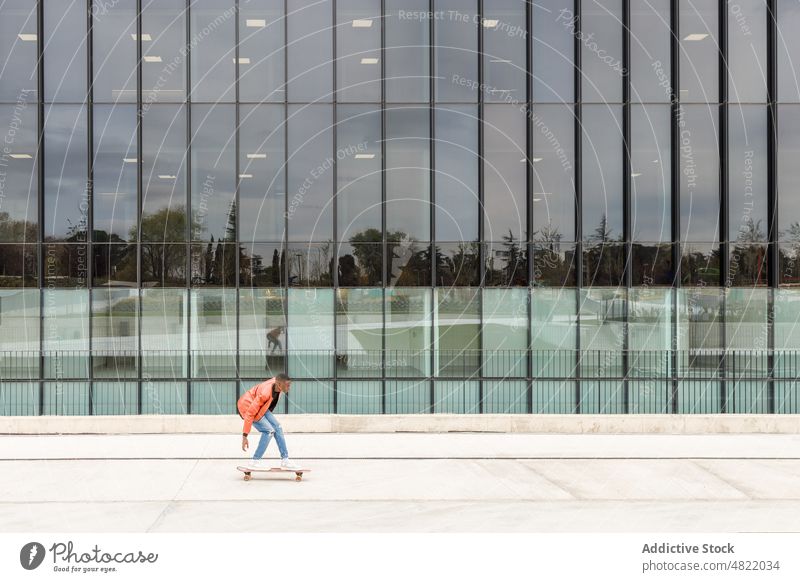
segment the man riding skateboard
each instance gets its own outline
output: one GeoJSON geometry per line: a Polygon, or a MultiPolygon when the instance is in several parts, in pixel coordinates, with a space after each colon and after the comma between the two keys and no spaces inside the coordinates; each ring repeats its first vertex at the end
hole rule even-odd
{"type": "Polygon", "coordinates": [[[239,399],[237,405],[238,411],[244,422],[242,438],[242,451],[249,449],[248,436],[252,426],[262,433],[249,467],[255,469],[269,469],[267,462],[262,459],[272,436],[274,434],[280,452],[282,469],[293,470],[299,468],[290,461],[282,428],[272,412],[277,404],[281,393],[288,393],[291,385],[291,380],[287,374],[281,373],[276,376],[254,386],[243,394],[239,399]]]}

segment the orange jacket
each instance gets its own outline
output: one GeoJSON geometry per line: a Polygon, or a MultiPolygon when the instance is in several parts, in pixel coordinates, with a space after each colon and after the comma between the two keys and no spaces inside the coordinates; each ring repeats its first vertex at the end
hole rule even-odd
{"type": "Polygon", "coordinates": [[[253,422],[261,419],[269,408],[272,401],[273,388],[276,382],[275,378],[271,378],[254,386],[243,394],[239,399],[237,405],[238,410],[244,421],[243,434],[249,434],[253,422]]]}

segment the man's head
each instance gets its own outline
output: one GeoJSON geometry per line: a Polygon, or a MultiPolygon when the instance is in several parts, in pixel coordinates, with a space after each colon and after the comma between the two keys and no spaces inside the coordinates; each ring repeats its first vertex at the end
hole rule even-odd
{"type": "Polygon", "coordinates": [[[288,393],[291,385],[291,378],[287,374],[283,373],[279,373],[275,378],[276,379],[275,388],[278,392],[284,393],[288,393]]]}

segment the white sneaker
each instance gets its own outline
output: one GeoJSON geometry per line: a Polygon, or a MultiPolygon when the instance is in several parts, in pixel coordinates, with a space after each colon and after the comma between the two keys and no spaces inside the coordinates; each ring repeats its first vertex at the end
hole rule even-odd
{"type": "Polygon", "coordinates": [[[292,470],[296,470],[300,468],[299,466],[295,464],[288,458],[285,458],[281,460],[281,468],[283,469],[292,470]]]}
{"type": "Polygon", "coordinates": [[[256,470],[264,470],[270,468],[267,461],[264,459],[259,459],[257,460],[251,459],[248,464],[248,468],[256,470]]]}

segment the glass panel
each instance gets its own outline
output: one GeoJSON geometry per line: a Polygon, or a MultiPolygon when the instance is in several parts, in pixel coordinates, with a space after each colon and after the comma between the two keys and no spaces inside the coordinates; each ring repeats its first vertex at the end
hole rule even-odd
{"type": "Polygon", "coordinates": [[[44,401],[43,414],[64,416],[73,415],[80,415],[84,416],[90,414],[89,403],[90,382],[59,382],[45,382],[43,386],[44,392],[44,401]]]}
{"type": "Polygon", "coordinates": [[[436,170],[435,174],[436,212],[435,232],[438,241],[473,241],[478,239],[479,212],[478,167],[479,160],[477,111],[474,106],[453,106],[449,108],[439,107],[435,110],[435,129],[436,141],[435,150],[436,170]]]}
{"type": "MultiPolygon", "coordinates": [[[[385,373],[387,377],[430,376],[433,307],[431,289],[399,288],[385,290],[385,325],[384,329],[386,354],[385,373]]],[[[427,398],[419,401],[427,403],[427,398]]]]}
{"type": "Polygon", "coordinates": [[[671,79],[671,66],[670,43],[671,39],[670,22],[670,0],[650,0],[646,2],[631,2],[630,9],[630,72],[631,84],[630,93],[632,102],[670,102],[672,86],[671,79]]]}
{"type": "Polygon", "coordinates": [[[622,0],[584,0],[581,4],[581,29],[579,37],[581,44],[582,99],[586,102],[594,102],[605,103],[622,101],[622,79],[626,72],[622,63],[623,55],[622,0]]]}
{"type": "Polygon", "coordinates": [[[685,102],[715,103],[719,101],[719,89],[718,68],[719,64],[718,21],[718,0],[679,0],[680,60],[680,99],[685,102]]]}
{"type": "Polygon", "coordinates": [[[43,293],[43,335],[42,348],[44,359],[44,369],[45,377],[59,380],[70,378],[88,378],[89,322],[89,290],[45,289],[43,293]]]}
{"type": "Polygon", "coordinates": [[[221,414],[232,415],[236,413],[237,391],[237,384],[233,382],[192,382],[190,386],[191,394],[191,414],[221,414]]]}
{"type": "Polygon", "coordinates": [[[430,240],[430,113],[428,108],[416,107],[394,107],[385,111],[385,144],[386,228],[388,232],[388,238],[397,240],[424,241],[430,240]]]}
{"type": "Polygon", "coordinates": [[[44,0],[43,5],[44,37],[44,80],[45,102],[59,102],[84,103],[87,96],[87,6],[84,0],[44,0]]]}
{"type": "Polygon", "coordinates": [[[477,4],[476,0],[432,0],[432,7],[442,18],[434,18],[435,99],[439,102],[476,102],[478,82],[478,30],[477,4]]]}
{"type": "Polygon", "coordinates": [[[235,164],[235,107],[231,105],[217,105],[213,106],[192,106],[192,138],[191,142],[192,176],[192,240],[212,241],[217,240],[236,241],[235,164]]]}
{"type": "Polygon", "coordinates": [[[537,414],[570,414],[576,412],[576,385],[574,381],[558,380],[536,380],[533,384],[534,399],[533,408],[533,412],[537,414]]]}
{"type": "Polygon", "coordinates": [[[239,283],[243,287],[270,287],[283,286],[285,277],[285,250],[281,244],[259,243],[240,243],[239,283]]]}
{"type": "Polygon", "coordinates": [[[87,241],[89,200],[88,189],[87,120],[85,107],[77,106],[54,105],[45,107],[44,138],[45,161],[44,192],[45,216],[44,235],[47,240],[60,240],[70,242],[83,242],[87,241]]]}
{"type": "Polygon", "coordinates": [[[36,382],[11,382],[5,381],[0,384],[0,416],[36,416],[40,415],[39,404],[40,383],[36,382]]]}
{"type": "Polygon", "coordinates": [[[138,328],[139,290],[103,289],[92,289],[92,334],[91,343],[93,354],[93,378],[134,378],[138,376],[138,365],[139,339],[138,328]]]}
{"type": "Polygon", "coordinates": [[[800,58],[800,38],[797,34],[797,30],[800,29],[800,4],[795,0],[777,0],[777,66],[778,88],[778,100],[782,102],[800,102],[800,58]]]}
{"type": "Polygon", "coordinates": [[[669,404],[672,392],[672,383],[668,381],[649,380],[643,381],[636,381],[628,380],[629,398],[629,412],[633,414],[669,414],[671,411],[669,404]]]}
{"type": "Polygon", "coordinates": [[[385,381],[385,388],[386,414],[421,414],[430,413],[431,391],[431,385],[429,380],[390,381],[385,381]]]}
{"type": "Polygon", "coordinates": [[[532,109],[531,118],[533,125],[531,157],[529,161],[532,166],[532,182],[531,186],[533,210],[533,240],[545,242],[575,239],[574,127],[575,119],[572,107],[552,105],[537,105],[532,109]]]}
{"type": "Polygon", "coordinates": [[[287,16],[288,37],[287,58],[289,86],[289,99],[294,102],[308,102],[317,100],[332,101],[333,73],[332,0],[294,0],[287,16]]]}
{"type": "Polygon", "coordinates": [[[582,126],[583,158],[582,166],[583,234],[585,241],[606,242],[622,239],[623,229],[623,159],[622,112],[620,107],[594,106],[588,105],[583,108],[582,126]]]}
{"type": "MultiPolygon", "coordinates": [[[[0,102],[16,102],[20,100],[32,102],[37,100],[37,63],[38,59],[37,36],[37,5],[29,0],[6,0],[0,8],[0,59],[4,66],[0,68],[0,102]]],[[[6,127],[5,122],[2,127],[6,127]]]]}
{"type": "Polygon", "coordinates": [[[240,376],[268,377],[285,371],[286,341],[286,294],[284,290],[278,289],[248,290],[239,290],[239,340],[240,376]]]}
{"type": "Polygon", "coordinates": [[[280,105],[241,106],[239,108],[239,218],[240,238],[244,240],[265,241],[280,241],[284,239],[285,197],[285,129],[284,108],[280,105]]]}
{"type": "Polygon", "coordinates": [[[94,210],[93,219],[94,223],[93,234],[95,242],[113,242],[131,240],[136,241],[137,194],[138,130],[136,106],[132,105],[94,106],[93,122],[94,126],[93,195],[94,210]]]}
{"type": "Polygon", "coordinates": [[[800,244],[795,243],[791,244],[778,244],[779,256],[779,270],[778,275],[779,279],[778,284],[784,286],[796,286],[800,281],[800,274],[798,270],[800,258],[800,244]]]}
{"type": "Polygon", "coordinates": [[[148,380],[152,378],[179,378],[188,376],[186,351],[188,347],[186,310],[187,304],[186,291],[182,289],[142,289],[141,320],[142,372],[143,379],[148,380]]]}
{"type": "Polygon", "coordinates": [[[574,98],[575,73],[574,68],[574,48],[577,18],[570,7],[565,7],[563,0],[539,0],[531,4],[533,33],[532,46],[533,102],[572,102],[574,98]]]}
{"type": "Polygon", "coordinates": [[[774,374],[776,378],[798,378],[800,374],[800,317],[800,289],[776,289],[774,293],[774,328],[775,370],[774,374]]]}
{"type": "Polygon", "coordinates": [[[430,21],[427,15],[429,8],[429,0],[385,0],[384,34],[385,50],[385,98],[387,102],[425,102],[429,100],[430,41],[429,37],[430,21]]]}
{"type": "Polygon", "coordinates": [[[729,100],[733,102],[767,102],[767,8],[765,0],[738,0],[734,3],[727,3],[728,39],[728,52],[727,59],[729,74],[729,100]]]}
{"type": "Polygon", "coordinates": [[[720,405],[721,399],[721,383],[717,381],[704,380],[679,381],[677,398],[678,404],[677,414],[715,414],[721,411],[720,405]]]}
{"type": "Polygon", "coordinates": [[[490,414],[504,413],[509,414],[513,413],[518,414],[522,414],[527,413],[527,404],[528,382],[520,380],[518,381],[509,381],[483,381],[483,388],[484,392],[483,399],[483,413],[490,414]]]}
{"type": "MultiPolygon", "coordinates": [[[[621,378],[625,376],[623,364],[623,352],[625,337],[626,290],[622,289],[580,289],[580,319],[581,375],[586,377],[607,378],[621,378]]],[[[584,406],[582,412],[587,412],[584,406]]]]}
{"type": "Polygon", "coordinates": [[[378,108],[371,106],[351,105],[342,105],[337,108],[337,160],[336,164],[337,188],[337,219],[338,223],[337,238],[342,241],[348,240],[352,243],[381,241],[382,232],[382,198],[381,113],[378,108]]]}
{"type": "Polygon", "coordinates": [[[482,300],[483,365],[482,377],[526,377],[528,373],[528,303],[529,293],[528,289],[484,289],[482,300]]]}
{"type": "Polygon", "coordinates": [[[389,286],[431,286],[431,245],[427,243],[420,243],[394,238],[390,235],[387,242],[387,281],[389,286]]]}
{"type": "Polygon", "coordinates": [[[92,415],[134,415],[138,413],[138,387],[136,382],[94,382],[92,386],[92,415]]]}
{"type": "Polygon", "coordinates": [[[289,270],[288,280],[289,286],[333,286],[334,254],[336,250],[332,242],[318,244],[308,243],[304,245],[290,246],[287,252],[287,258],[289,270]]]}
{"type": "Polygon", "coordinates": [[[526,244],[507,238],[504,242],[486,243],[484,247],[485,266],[484,285],[489,286],[528,286],[528,253],[526,244]]]}
{"type": "MultiPolygon", "coordinates": [[[[35,96],[24,94],[16,105],[0,105],[0,122],[5,130],[0,136],[3,141],[4,152],[0,158],[3,165],[3,180],[0,184],[0,242],[37,242],[38,206],[37,121],[37,108],[32,104],[28,105],[26,98],[35,96]]],[[[0,80],[0,89],[5,85],[0,80]]],[[[4,20],[0,19],[0,30],[4,20]]]]}
{"type": "MultiPolygon", "coordinates": [[[[236,351],[237,347],[236,332],[236,292],[232,290],[191,290],[191,310],[192,318],[190,327],[191,331],[190,345],[192,360],[192,376],[198,378],[231,377],[236,375],[236,351]]],[[[197,410],[193,404],[193,411],[197,410]]]]}
{"type": "Polygon", "coordinates": [[[88,245],[82,244],[57,244],[47,243],[42,247],[45,284],[49,287],[72,287],[76,288],[89,286],[88,277],[89,256],[88,245]]]}
{"type": "Polygon", "coordinates": [[[800,107],[783,105],[778,107],[778,122],[776,126],[778,143],[777,162],[778,211],[777,216],[779,240],[795,244],[800,244],[800,166],[797,162],[800,157],[800,107]]]}
{"type": "Polygon", "coordinates": [[[480,243],[475,242],[469,243],[439,243],[435,245],[436,274],[437,286],[446,287],[455,285],[462,286],[480,285],[481,281],[480,274],[480,243]]]}
{"type": "MultiPolygon", "coordinates": [[[[286,22],[284,15],[284,0],[249,0],[238,4],[239,22],[239,99],[246,102],[283,101],[285,97],[285,48],[284,29],[286,22]],[[249,63],[241,60],[249,58],[249,63]]],[[[243,131],[247,126],[240,126],[243,131]]]]}
{"type": "Polygon", "coordinates": [[[526,74],[526,41],[527,35],[525,3],[518,0],[483,0],[483,81],[489,88],[485,95],[485,100],[490,102],[523,103],[527,101],[526,74]]]}
{"type": "Polygon", "coordinates": [[[435,350],[434,355],[436,376],[456,376],[464,378],[478,375],[480,364],[480,335],[481,331],[480,310],[480,289],[468,288],[436,288],[436,310],[434,324],[435,350]]]}
{"type": "Polygon", "coordinates": [[[698,378],[712,378],[718,376],[722,363],[722,356],[724,344],[722,318],[722,289],[695,287],[695,288],[678,289],[677,319],[678,331],[677,341],[678,353],[678,373],[681,377],[698,378]]]}
{"type": "MultiPolygon", "coordinates": [[[[383,255],[383,245],[379,243],[359,243],[357,244],[342,244],[338,246],[338,285],[343,287],[364,286],[378,286],[382,285],[383,255]]],[[[379,237],[354,237],[354,239],[371,238],[379,237]]]]}
{"type": "Polygon", "coordinates": [[[484,239],[488,241],[527,241],[527,212],[526,195],[527,173],[526,141],[526,128],[524,112],[518,106],[504,105],[485,105],[484,110],[483,154],[484,220],[484,239]]]}
{"type": "Polygon", "coordinates": [[[137,4],[136,0],[120,0],[110,3],[99,0],[94,0],[92,7],[93,20],[92,27],[92,44],[94,77],[93,84],[93,102],[136,102],[137,98],[137,4]]]}
{"type": "Polygon", "coordinates": [[[718,115],[716,106],[701,106],[684,106],[679,110],[680,154],[681,175],[680,184],[681,240],[692,242],[709,242],[719,240],[720,195],[719,188],[719,156],[718,115]]]}
{"type": "Polygon", "coordinates": [[[40,297],[38,288],[31,290],[0,290],[0,381],[0,385],[6,384],[8,379],[39,379],[40,333],[40,297]]]}
{"type": "Polygon", "coordinates": [[[185,245],[167,244],[152,244],[141,244],[141,273],[143,286],[164,287],[180,287],[186,285],[186,269],[187,261],[185,245]]]}
{"type": "Polygon", "coordinates": [[[382,376],[383,310],[383,289],[338,289],[336,295],[336,360],[338,377],[378,377],[382,376]]]}
{"type": "Polygon", "coordinates": [[[114,244],[101,244],[95,243],[92,248],[93,256],[93,285],[108,287],[136,287],[137,281],[137,250],[136,245],[114,244]]]}
{"type": "MultiPolygon", "coordinates": [[[[231,101],[235,100],[235,64],[236,10],[233,0],[193,0],[190,11],[191,19],[191,99],[195,102],[208,102],[231,101]]],[[[239,70],[246,69],[246,55],[240,55],[239,70]]]]}
{"type": "Polygon", "coordinates": [[[434,413],[461,414],[474,414],[479,412],[479,400],[480,382],[476,381],[434,381],[434,413]]]}
{"type": "MultiPolygon", "coordinates": [[[[142,204],[141,241],[186,241],[187,231],[186,200],[186,113],[185,107],[175,106],[152,106],[142,116],[143,161],[142,174],[142,204]]],[[[202,184],[194,186],[202,188],[202,184]]]]}
{"type": "Polygon", "coordinates": [[[237,278],[236,267],[236,259],[237,245],[210,242],[206,244],[195,244],[191,246],[190,282],[192,287],[235,287],[237,278]]]}
{"type": "Polygon", "coordinates": [[[352,381],[342,380],[337,382],[337,414],[381,414],[383,404],[382,381],[352,381]]]}
{"type": "Polygon", "coordinates": [[[186,76],[186,55],[188,51],[186,44],[186,0],[158,0],[158,2],[149,2],[142,5],[142,92],[143,108],[146,112],[150,104],[157,102],[180,102],[185,100],[186,76]]]}
{"type": "Polygon", "coordinates": [[[719,243],[689,243],[681,245],[681,277],[683,285],[708,285],[717,286],[721,284],[721,273],[720,269],[721,249],[719,243]]]}
{"type": "MultiPolygon", "coordinates": [[[[310,289],[304,290],[288,289],[288,336],[287,343],[289,352],[288,373],[293,378],[329,378],[333,376],[334,324],[334,302],[332,289],[310,289]]],[[[294,384],[290,401],[296,401],[296,393],[304,392],[294,384]]]]}
{"type": "MultiPolygon", "coordinates": [[[[729,378],[750,379],[760,379],[769,377],[767,357],[770,331],[768,327],[767,317],[768,289],[727,288],[725,300],[726,372],[729,378]]],[[[745,393],[750,391],[746,388],[745,393]]]]}
{"type": "Polygon", "coordinates": [[[671,240],[672,209],[671,198],[671,114],[669,106],[635,106],[631,106],[631,141],[630,146],[631,172],[632,240],[651,242],[667,242],[671,240]]]}
{"type": "Polygon", "coordinates": [[[297,413],[302,414],[313,413],[330,414],[334,412],[333,407],[333,381],[328,381],[310,380],[306,381],[300,380],[295,380],[292,384],[292,390],[288,400],[288,407],[287,412],[291,414],[297,413]]]}
{"type": "Polygon", "coordinates": [[[617,381],[581,381],[580,386],[581,393],[579,405],[581,414],[620,414],[624,412],[624,387],[623,382],[617,381]]]}
{"type": "MultiPolygon", "coordinates": [[[[629,377],[650,378],[666,378],[670,376],[670,350],[672,345],[673,297],[671,289],[643,288],[633,288],[629,290],[628,317],[628,344],[631,350],[628,373],[629,377]]],[[[636,400],[640,404],[651,396],[651,387],[645,383],[637,385],[642,391],[630,393],[637,395],[636,400]]]]}
{"type": "Polygon", "coordinates": [[[290,241],[323,241],[333,239],[333,223],[331,206],[333,186],[333,152],[332,107],[323,105],[310,105],[308,106],[290,106],[288,121],[288,194],[289,198],[287,216],[290,241]]]}
{"type": "Polygon", "coordinates": [[[577,285],[577,257],[575,244],[555,242],[547,245],[533,245],[533,261],[532,284],[537,287],[559,287],[563,286],[572,287],[577,285]]]}
{"type": "Polygon", "coordinates": [[[731,106],[729,112],[729,159],[728,163],[729,199],[729,240],[741,243],[755,243],[766,242],[768,222],[767,201],[767,176],[769,169],[767,139],[767,109],[763,106],[731,106]]]}
{"type": "Polygon", "coordinates": [[[337,22],[336,47],[337,101],[377,102],[381,100],[381,0],[336,0],[337,22]]]}
{"type": "Polygon", "coordinates": [[[672,260],[672,244],[633,244],[631,249],[632,275],[632,283],[637,286],[672,285],[675,279],[675,273],[672,260]]]}

